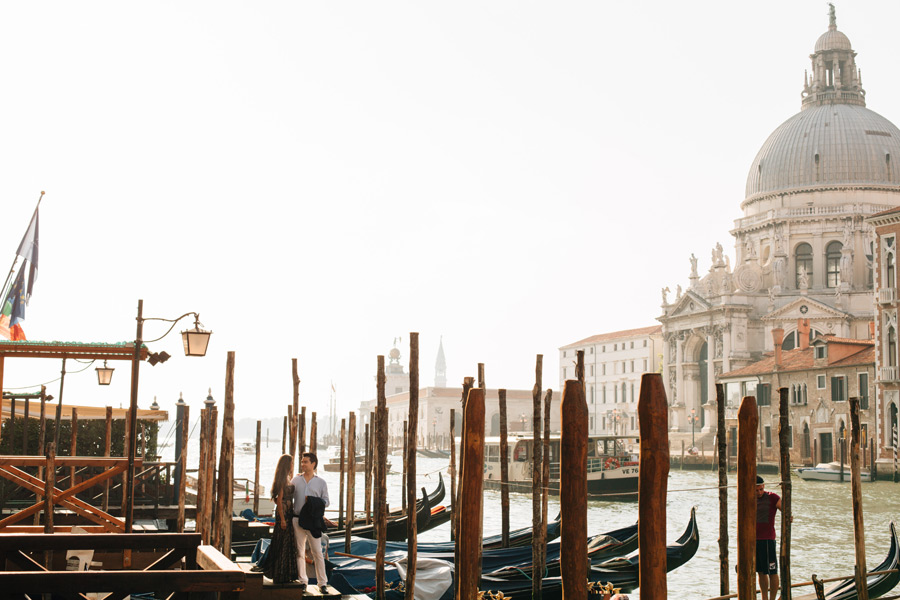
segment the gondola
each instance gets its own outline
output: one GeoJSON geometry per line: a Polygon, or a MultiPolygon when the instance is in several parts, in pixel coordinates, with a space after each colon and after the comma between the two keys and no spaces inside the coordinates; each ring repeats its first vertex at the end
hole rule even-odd
{"type": "MultiPolygon", "coordinates": [[[[604,584],[611,583],[624,592],[631,591],[639,586],[639,555],[633,557],[608,560],[597,565],[592,564],[588,573],[589,582],[595,584],[604,584]]],[[[696,521],[696,508],[692,508],[690,521],[685,531],[674,544],[667,547],[667,572],[684,564],[694,556],[699,546],[699,534],[696,521]]],[[[502,592],[505,598],[521,600],[532,598],[532,583],[530,578],[523,576],[516,578],[505,578],[482,576],[480,587],[481,591],[502,592]]],[[[562,600],[562,577],[547,577],[542,580],[542,598],[546,600],[562,600]]]]}
{"type": "MultiPolygon", "coordinates": [[[[417,531],[421,533],[448,521],[449,517],[445,518],[440,514],[432,521],[432,513],[445,496],[445,489],[443,478],[439,476],[438,486],[430,495],[422,488],[422,498],[416,502],[417,531]]],[[[390,514],[387,524],[387,541],[405,541],[407,534],[407,517],[398,511],[390,514]]],[[[363,524],[352,528],[351,535],[362,538],[374,539],[374,524],[363,524]]],[[[346,530],[335,525],[325,531],[331,537],[343,535],[346,530]]]]}
{"type": "MultiPolygon", "coordinates": [[[[638,548],[638,525],[633,525],[615,530],[589,538],[587,546],[588,552],[588,557],[592,564],[597,564],[615,557],[625,556],[638,548]]],[[[525,576],[532,577],[533,568],[532,557],[528,548],[528,552],[521,561],[509,561],[495,569],[490,569],[483,565],[483,575],[490,577],[511,578],[525,576]]],[[[560,560],[561,544],[558,540],[547,544],[544,577],[554,577],[560,575],[560,560]]]]}
{"type": "MultiPolygon", "coordinates": [[[[436,556],[442,554],[452,556],[454,552],[454,542],[420,542],[417,546],[417,555],[427,554],[436,556]]],[[[533,527],[527,527],[510,532],[509,537],[510,541],[509,548],[527,547],[530,551],[532,541],[533,527]]],[[[362,555],[374,555],[376,542],[371,538],[359,538],[351,540],[351,548],[353,554],[362,555]]],[[[559,538],[561,530],[561,522],[557,519],[547,525],[547,541],[551,542],[559,538]]],[[[483,550],[497,549],[502,547],[502,535],[484,537],[483,544],[483,550]]],[[[406,542],[390,542],[386,542],[386,552],[406,552],[407,548],[406,542]]],[[[344,540],[333,537],[330,547],[330,553],[344,551],[344,540]]],[[[436,525],[435,521],[444,517],[449,521],[450,511],[445,508],[443,516],[436,515],[433,508],[431,524],[433,527],[446,521],[441,519],[436,525]]],[[[625,551],[630,552],[633,548],[625,551]]]]}
{"type": "MultiPolygon", "coordinates": [[[[900,547],[894,523],[892,521],[890,525],[891,540],[889,552],[883,562],[870,571],[870,573],[878,573],[884,571],[892,571],[878,575],[868,574],[866,580],[869,598],[877,598],[891,591],[900,581],[900,547]]],[[[824,590],[826,600],[857,600],[858,596],[855,584],[855,580],[851,578],[837,583],[824,590]]],[[[816,593],[799,596],[793,596],[794,600],[816,600],[816,593]]]]}

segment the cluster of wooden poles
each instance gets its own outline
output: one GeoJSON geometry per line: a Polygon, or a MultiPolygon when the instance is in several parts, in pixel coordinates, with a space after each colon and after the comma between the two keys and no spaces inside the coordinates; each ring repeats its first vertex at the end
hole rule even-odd
{"type": "MultiPolygon", "coordinates": [[[[719,530],[720,574],[720,596],[712,600],[723,600],[734,597],[744,600],[754,599],[756,595],[755,572],[756,511],[756,468],[759,416],[755,396],[743,397],[738,411],[737,506],[737,593],[729,595],[727,486],[726,469],[725,403],[723,385],[717,384],[718,423],[717,438],[719,462],[719,495],[720,517],[719,530]]],[[[860,472],[861,464],[861,432],[859,416],[859,397],[849,398],[851,423],[850,434],[850,470],[855,552],[854,580],[859,600],[868,600],[866,556],[860,472]]],[[[788,388],[779,388],[779,432],[782,516],[780,558],[780,578],[781,598],[790,600],[792,587],[809,584],[791,584],[790,567],[791,521],[791,479],[789,455],[790,437],[788,405],[789,393],[788,388]]],[[[816,594],[823,597],[821,585],[816,584],[816,594]]]]}

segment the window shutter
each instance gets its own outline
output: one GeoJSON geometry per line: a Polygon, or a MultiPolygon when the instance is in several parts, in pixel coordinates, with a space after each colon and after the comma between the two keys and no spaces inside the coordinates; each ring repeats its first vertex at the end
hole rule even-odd
{"type": "Polygon", "coordinates": [[[836,402],[840,401],[840,377],[831,377],[831,398],[832,402],[836,402]]]}

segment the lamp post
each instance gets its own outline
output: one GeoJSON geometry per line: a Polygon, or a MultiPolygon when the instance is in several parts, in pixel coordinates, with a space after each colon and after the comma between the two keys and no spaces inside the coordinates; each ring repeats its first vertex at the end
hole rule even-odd
{"type": "Polygon", "coordinates": [[[437,449],[436,427],[437,423],[437,419],[435,416],[433,419],[433,429],[432,442],[433,448],[437,449]]]}
{"type": "Polygon", "coordinates": [[[697,420],[697,416],[695,416],[695,410],[693,407],[691,410],[690,422],[691,420],[692,443],[691,445],[692,449],[695,447],[695,424],[697,420]]]}
{"type": "MultiPolygon", "coordinates": [[[[168,331],[158,338],[149,341],[154,342],[162,339],[168,335],[179,321],[192,314],[196,320],[194,330],[187,330],[182,332],[185,355],[190,356],[205,356],[211,332],[200,330],[199,314],[195,312],[189,312],[175,319],[151,318],[143,318],[143,300],[139,299],[138,304],[136,336],[134,344],[128,426],[128,463],[125,492],[126,496],[125,527],[126,533],[131,533],[133,524],[134,482],[136,443],[136,421],[140,357],[143,341],[143,325],[145,321],[164,321],[172,324],[168,331]]],[[[170,357],[166,352],[152,354],[148,360],[153,366],[158,362],[164,362],[170,357]]]]}

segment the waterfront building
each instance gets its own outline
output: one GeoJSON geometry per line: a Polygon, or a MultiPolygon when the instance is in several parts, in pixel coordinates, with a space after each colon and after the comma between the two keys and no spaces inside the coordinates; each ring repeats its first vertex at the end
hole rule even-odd
{"type": "Polygon", "coordinates": [[[898,405],[900,401],[900,371],[898,367],[898,309],[900,305],[897,280],[897,245],[900,238],[900,207],[876,214],[867,220],[875,229],[875,243],[874,274],[876,315],[874,321],[877,343],[875,347],[878,413],[879,426],[878,431],[879,459],[892,460],[898,448],[898,405]]]}
{"type": "MultiPolygon", "coordinates": [[[[461,436],[462,414],[462,387],[446,387],[446,361],[441,341],[437,354],[434,385],[419,388],[419,412],[417,430],[418,445],[422,448],[449,450],[450,412],[455,409],[455,432],[457,437],[461,436]]],[[[388,354],[390,361],[387,366],[386,401],[388,412],[388,427],[389,445],[393,448],[402,448],[404,423],[409,416],[409,375],[400,364],[401,352],[395,345],[388,354]]],[[[508,389],[507,394],[507,427],[510,435],[521,433],[530,435],[533,431],[533,398],[531,389],[523,390],[508,389]]],[[[497,437],[500,433],[499,398],[497,389],[487,389],[485,396],[485,435],[497,437]]],[[[559,404],[562,395],[554,390],[551,400],[550,430],[557,433],[560,427],[559,404]]],[[[370,416],[375,410],[378,399],[369,399],[360,404],[358,423],[370,423],[370,416]]]]}
{"type": "Polygon", "coordinates": [[[639,431],[637,408],[642,373],[658,372],[662,358],[662,326],[656,325],[647,327],[599,334],[559,348],[560,358],[559,389],[563,389],[565,380],[575,378],[575,363],[577,350],[584,350],[585,374],[585,393],[590,417],[589,430],[590,434],[610,434],[637,435],[639,431]]]}
{"type": "MultiPolygon", "coordinates": [[[[796,349],[783,350],[784,332],[780,327],[773,330],[773,350],[760,360],[742,368],[721,375],[719,380],[725,387],[726,400],[730,406],[737,407],[744,396],[756,396],[759,415],[759,447],[762,460],[778,462],[779,403],[778,389],[788,388],[790,456],[793,464],[815,464],[840,460],[840,440],[849,439],[850,420],[849,397],[859,397],[862,443],[868,445],[870,433],[874,434],[877,419],[875,397],[875,339],[842,339],[834,335],[821,335],[808,342],[810,320],[802,319],[795,325],[800,343],[796,349]]],[[[731,431],[729,438],[732,444],[736,443],[736,408],[726,410],[726,420],[731,431]]]]}
{"type": "Polygon", "coordinates": [[[780,348],[787,352],[811,340],[831,336],[836,339],[867,339],[874,314],[873,291],[873,228],[867,217],[900,205],[900,170],[895,166],[900,150],[900,130],[887,119],[870,109],[849,37],[838,30],[833,8],[828,29],[818,38],[801,89],[801,110],[774,130],[750,164],[741,214],[730,233],[734,240],[734,265],[719,243],[713,248],[707,273],[700,273],[698,257],[691,255],[689,277],[684,292],[679,284],[671,302],[668,287],[662,293],[663,377],[671,407],[670,428],[689,431],[691,414],[698,415],[703,432],[715,427],[715,381],[724,373],[733,373],[760,360],[765,352],[774,352],[773,330],[784,329],[780,348]],[[809,322],[809,329],[799,330],[797,322],[809,322]]]}

